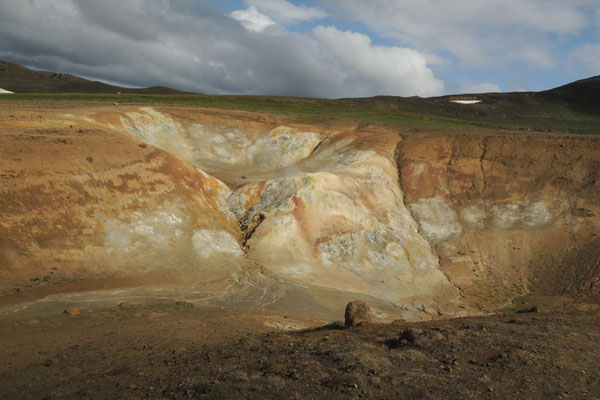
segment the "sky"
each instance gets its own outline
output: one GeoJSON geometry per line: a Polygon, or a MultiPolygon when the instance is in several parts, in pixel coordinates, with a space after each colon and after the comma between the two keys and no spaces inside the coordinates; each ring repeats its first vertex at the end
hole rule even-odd
{"type": "Polygon", "coordinates": [[[600,0],[183,0],[0,0],[0,59],[25,65],[32,68],[73,74],[91,79],[132,87],[163,85],[182,90],[214,94],[256,94],[331,98],[385,95],[425,97],[459,93],[502,92],[550,89],[573,81],[600,74],[600,0]]]}

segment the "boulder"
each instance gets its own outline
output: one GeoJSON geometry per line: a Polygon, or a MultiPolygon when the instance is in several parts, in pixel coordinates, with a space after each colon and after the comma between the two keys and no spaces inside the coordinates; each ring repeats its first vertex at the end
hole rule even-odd
{"type": "Polygon", "coordinates": [[[364,324],[371,323],[371,318],[370,307],[368,303],[364,301],[360,300],[356,300],[348,303],[345,310],[345,325],[347,328],[354,327],[364,324]]]}

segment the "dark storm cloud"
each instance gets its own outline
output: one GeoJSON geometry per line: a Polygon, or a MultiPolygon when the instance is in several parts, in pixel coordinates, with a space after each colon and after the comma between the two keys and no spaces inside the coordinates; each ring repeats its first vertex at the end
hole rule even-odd
{"type": "Polygon", "coordinates": [[[441,93],[444,84],[435,78],[418,52],[411,49],[373,46],[367,36],[323,28],[307,34],[292,33],[276,23],[259,32],[250,31],[210,1],[72,0],[47,1],[37,0],[0,0],[0,58],[35,67],[64,72],[136,86],[163,85],[181,89],[212,93],[256,93],[323,97],[362,96],[378,94],[423,95],[441,93]],[[352,57],[380,59],[384,65],[373,69],[368,65],[353,66],[352,57]],[[390,54],[394,64],[386,64],[390,54]],[[335,39],[340,46],[333,45],[335,39]]]}

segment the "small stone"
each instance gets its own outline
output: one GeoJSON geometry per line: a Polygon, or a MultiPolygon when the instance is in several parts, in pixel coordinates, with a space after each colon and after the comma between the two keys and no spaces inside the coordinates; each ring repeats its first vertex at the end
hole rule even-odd
{"type": "Polygon", "coordinates": [[[59,363],[59,358],[55,357],[48,359],[43,365],[47,367],[49,367],[55,365],[59,363]]]}
{"type": "Polygon", "coordinates": [[[432,342],[435,342],[445,340],[446,338],[443,334],[437,331],[433,330],[426,330],[415,328],[405,330],[400,336],[399,341],[400,345],[412,344],[413,345],[424,346],[432,342]]]}
{"type": "Polygon", "coordinates": [[[68,315],[79,315],[81,311],[79,307],[75,306],[74,307],[66,308],[68,309],[64,310],[64,313],[68,315]]]}
{"type": "Polygon", "coordinates": [[[418,342],[424,331],[421,329],[413,328],[415,329],[408,329],[403,332],[400,336],[400,341],[404,340],[410,343],[414,343],[418,342]]]}
{"type": "Polygon", "coordinates": [[[539,312],[539,308],[537,306],[533,306],[533,307],[527,309],[519,310],[518,309],[517,313],[535,313],[539,312]]]}
{"type": "Polygon", "coordinates": [[[433,331],[432,333],[431,331],[429,337],[431,341],[441,341],[445,339],[446,339],[444,335],[439,332],[433,331]]]}
{"type": "Polygon", "coordinates": [[[359,325],[371,323],[371,318],[370,307],[368,303],[362,300],[357,300],[348,303],[346,307],[345,314],[345,325],[347,328],[359,326],[359,325]]]}
{"type": "Polygon", "coordinates": [[[530,353],[525,350],[521,349],[511,349],[507,351],[506,351],[505,355],[507,359],[514,360],[520,360],[525,361],[531,358],[531,357],[530,353]]]}

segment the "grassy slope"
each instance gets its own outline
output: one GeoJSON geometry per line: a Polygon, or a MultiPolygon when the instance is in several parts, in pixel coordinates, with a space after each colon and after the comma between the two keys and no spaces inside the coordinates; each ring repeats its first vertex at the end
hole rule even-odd
{"type": "Polygon", "coordinates": [[[138,89],[124,88],[103,83],[96,81],[90,81],[73,75],[42,71],[38,71],[32,70],[17,64],[0,61],[0,88],[19,93],[114,93],[118,92],[144,94],[180,94],[184,92],[164,87],[154,87],[138,89]]]}
{"type": "Polygon", "coordinates": [[[346,119],[359,121],[366,124],[379,124],[395,126],[408,126],[462,128],[483,128],[500,130],[547,131],[560,131],[576,133],[600,133],[600,77],[587,79],[545,92],[507,93],[496,93],[475,95],[484,102],[479,104],[465,105],[451,103],[449,96],[434,98],[375,97],[371,98],[334,100],[267,96],[221,96],[182,93],[168,88],[126,89],[87,80],[70,75],[31,70],[16,64],[0,62],[0,87],[19,93],[8,96],[0,96],[0,100],[51,100],[85,102],[114,102],[136,104],[168,104],[242,110],[286,116],[292,122],[311,124],[325,124],[334,119],[346,119]]]}
{"type": "Polygon", "coordinates": [[[180,95],[108,94],[20,94],[8,95],[0,98],[6,100],[100,102],[127,104],[162,104],[194,106],[241,110],[273,114],[287,117],[291,122],[311,124],[326,124],[334,119],[356,120],[366,124],[378,124],[392,126],[409,126],[463,128],[483,128],[501,130],[539,131],[543,132],[558,131],[577,133],[600,133],[600,114],[553,96],[547,96],[539,93],[489,94],[478,96],[484,103],[472,105],[463,105],[450,103],[447,97],[423,99],[415,98],[383,97],[363,99],[342,99],[336,100],[259,96],[225,96],[184,94],[180,95]]]}

